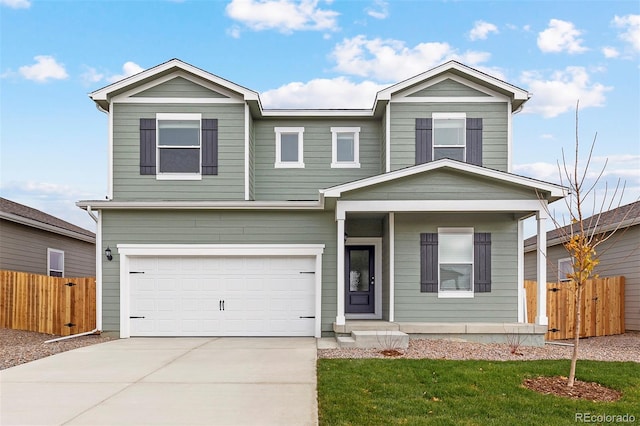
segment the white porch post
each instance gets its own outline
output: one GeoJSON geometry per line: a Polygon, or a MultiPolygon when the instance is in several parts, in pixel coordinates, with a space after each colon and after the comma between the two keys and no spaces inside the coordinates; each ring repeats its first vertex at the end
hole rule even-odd
{"type": "Polygon", "coordinates": [[[524,222],[521,218],[518,222],[518,270],[517,287],[518,285],[517,297],[518,323],[527,323],[527,319],[525,316],[525,305],[524,282],[524,222]]]}
{"type": "Polygon", "coordinates": [[[546,220],[548,216],[546,210],[543,208],[536,213],[537,225],[537,313],[535,321],[537,325],[548,325],[548,319],[546,310],[547,300],[547,266],[546,268],[547,257],[546,220]]]}
{"type": "Polygon", "coordinates": [[[344,272],[345,248],[345,216],[343,212],[342,217],[338,216],[336,219],[337,223],[337,308],[336,325],[345,325],[345,276],[344,272]]]}

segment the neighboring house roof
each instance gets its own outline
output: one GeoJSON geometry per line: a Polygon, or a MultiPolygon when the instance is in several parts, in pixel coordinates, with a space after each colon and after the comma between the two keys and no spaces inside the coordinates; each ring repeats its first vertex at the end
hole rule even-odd
{"type": "Polygon", "coordinates": [[[56,217],[38,210],[12,201],[5,198],[0,197],[0,219],[8,220],[14,222],[46,231],[55,233],[88,242],[95,243],[95,234],[90,231],[72,224],[56,217]]]}
{"type": "MultiPolygon", "coordinates": [[[[626,228],[631,226],[640,225],[640,201],[638,201],[601,213],[600,215],[596,214],[583,220],[587,230],[591,231],[595,228],[597,233],[607,232],[619,228],[626,228]]],[[[564,237],[568,232],[571,226],[578,227],[574,224],[554,229],[554,230],[547,232],[547,246],[554,246],[564,242],[564,237]]],[[[537,245],[537,237],[533,236],[524,241],[524,245],[525,251],[535,250],[537,245]]]]}

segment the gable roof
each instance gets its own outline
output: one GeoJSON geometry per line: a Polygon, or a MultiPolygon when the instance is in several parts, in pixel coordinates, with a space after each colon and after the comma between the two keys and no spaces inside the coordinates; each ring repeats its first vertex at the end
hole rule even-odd
{"type": "Polygon", "coordinates": [[[394,180],[434,170],[443,169],[450,169],[469,173],[505,182],[527,187],[543,192],[548,192],[550,195],[549,203],[555,201],[566,196],[566,188],[558,185],[522,176],[482,167],[449,159],[442,159],[418,165],[409,167],[343,184],[320,190],[321,196],[326,197],[340,197],[343,193],[394,180]]]}
{"type": "Polygon", "coordinates": [[[95,234],[90,231],[72,224],[56,217],[41,211],[7,199],[0,197],[0,219],[7,220],[46,231],[55,233],[85,241],[95,243],[95,234]]]}
{"type": "MultiPolygon", "coordinates": [[[[621,229],[637,225],[640,225],[640,200],[605,212],[600,215],[596,214],[583,220],[586,225],[586,228],[589,232],[595,228],[597,233],[612,231],[617,227],[621,229]]],[[[578,227],[575,223],[574,225],[567,225],[547,232],[547,246],[554,246],[564,242],[564,237],[568,232],[571,226],[578,227]]],[[[527,251],[535,250],[537,243],[537,237],[533,236],[524,240],[524,246],[527,251]]]]}

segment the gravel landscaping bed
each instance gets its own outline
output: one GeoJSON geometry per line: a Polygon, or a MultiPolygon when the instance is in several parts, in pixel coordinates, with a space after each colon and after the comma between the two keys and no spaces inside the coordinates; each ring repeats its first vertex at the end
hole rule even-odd
{"type": "MultiPolygon", "coordinates": [[[[514,354],[509,344],[487,344],[442,340],[411,339],[407,349],[400,349],[397,358],[414,359],[428,358],[433,359],[466,360],[488,360],[499,361],[522,360],[562,359],[571,359],[573,347],[553,344],[547,344],[542,347],[519,346],[514,354]]],[[[579,353],[579,359],[605,361],[631,361],[640,363],[640,332],[629,332],[622,335],[595,337],[581,339],[578,349],[579,353]]],[[[318,351],[318,358],[389,358],[388,354],[384,355],[380,349],[323,349],[318,351]]],[[[571,343],[567,341],[558,341],[558,343],[571,343]]]]}

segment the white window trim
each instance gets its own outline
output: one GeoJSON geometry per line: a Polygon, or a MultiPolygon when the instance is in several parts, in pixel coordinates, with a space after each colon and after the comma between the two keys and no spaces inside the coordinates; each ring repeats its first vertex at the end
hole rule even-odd
{"type": "Polygon", "coordinates": [[[50,276],[51,271],[60,272],[62,273],[61,277],[65,276],[64,270],[65,264],[65,260],[64,251],[56,249],[48,248],[47,249],[47,275],[50,276]],[[51,253],[58,253],[62,255],[62,269],[61,271],[52,269],[51,266],[51,253]]]}
{"type": "Polygon", "coordinates": [[[470,234],[472,243],[471,272],[471,286],[470,290],[458,291],[442,291],[440,284],[440,269],[441,257],[440,248],[441,246],[439,242],[438,245],[438,298],[474,298],[474,262],[475,260],[473,256],[473,242],[474,228],[470,227],[448,227],[444,228],[438,228],[438,235],[447,234],[470,234]]]}
{"type": "MultiPolygon", "coordinates": [[[[156,120],[156,180],[202,180],[202,114],[198,113],[156,113],[156,120]],[[199,162],[200,164],[198,173],[160,173],[160,153],[159,136],[160,132],[159,121],[163,120],[182,120],[199,121],[199,162]]],[[[164,146],[164,148],[170,148],[173,146],[164,146]]]]}
{"type": "Polygon", "coordinates": [[[361,166],[359,159],[359,135],[361,128],[359,127],[331,127],[332,137],[332,159],[331,168],[360,168],[361,166]],[[337,154],[337,139],[338,133],[353,133],[354,149],[354,161],[338,161],[337,154]]]}
{"type": "Polygon", "coordinates": [[[466,113],[432,113],[432,154],[431,158],[435,159],[435,154],[436,148],[449,148],[454,147],[463,149],[463,162],[466,162],[467,147],[466,146],[466,113]],[[438,120],[445,120],[447,119],[460,119],[465,120],[465,127],[463,133],[463,141],[462,145],[436,145],[435,128],[436,128],[435,121],[438,120]]]}
{"type": "Polygon", "coordinates": [[[562,271],[561,264],[568,262],[573,268],[573,258],[569,257],[564,258],[558,259],[557,264],[558,271],[557,273],[558,277],[557,277],[559,282],[567,282],[571,280],[565,276],[566,277],[561,277],[560,275],[562,271]]]}
{"type": "Polygon", "coordinates": [[[304,168],[305,166],[304,162],[303,141],[304,127],[274,127],[274,131],[276,135],[275,160],[275,168],[304,168]],[[281,135],[284,133],[298,133],[298,161],[281,161],[281,135]]]}

